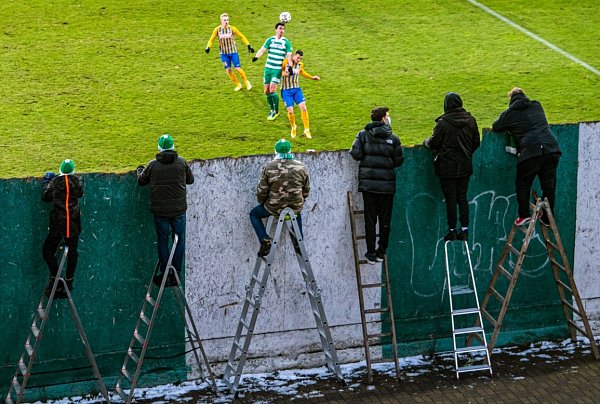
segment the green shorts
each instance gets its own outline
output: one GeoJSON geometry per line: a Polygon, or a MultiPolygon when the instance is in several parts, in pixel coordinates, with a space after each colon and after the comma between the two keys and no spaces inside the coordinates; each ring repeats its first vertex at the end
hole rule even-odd
{"type": "Polygon", "coordinates": [[[281,69],[278,69],[264,68],[264,72],[263,79],[264,84],[267,85],[271,83],[279,84],[281,80],[282,73],[281,69]]]}

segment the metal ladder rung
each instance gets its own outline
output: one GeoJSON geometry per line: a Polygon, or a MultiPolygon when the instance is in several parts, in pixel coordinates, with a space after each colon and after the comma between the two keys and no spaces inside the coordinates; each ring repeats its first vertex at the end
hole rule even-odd
{"type": "Polygon", "coordinates": [[[566,300],[565,299],[561,299],[561,302],[566,305],[575,313],[579,316],[581,317],[581,315],[577,309],[570,303],[566,300]]]}
{"type": "Polygon", "coordinates": [[[19,383],[15,377],[13,377],[12,382],[12,386],[15,391],[15,392],[17,395],[20,394],[21,390],[21,387],[19,383]]]}
{"type": "Polygon", "coordinates": [[[565,289],[570,293],[573,293],[572,289],[567,285],[559,279],[556,280],[559,285],[565,289]]]}
{"type": "Polygon", "coordinates": [[[490,291],[494,296],[497,299],[502,303],[504,302],[505,298],[504,296],[503,296],[496,290],[492,287],[490,287],[490,291]]]}
{"type": "Polygon", "coordinates": [[[512,274],[505,269],[502,265],[498,265],[497,268],[498,271],[503,275],[510,280],[512,280],[512,274]]]}
{"type": "Polygon", "coordinates": [[[476,308],[466,308],[464,309],[459,309],[452,311],[452,315],[463,315],[474,314],[479,313],[479,310],[476,308]]]}
{"type": "Polygon", "coordinates": [[[243,353],[244,352],[243,347],[238,341],[234,341],[233,344],[239,351],[243,353]]]}
{"type": "Polygon", "coordinates": [[[21,359],[18,364],[18,367],[22,375],[25,376],[27,375],[27,366],[21,359]]]}
{"type": "Polygon", "coordinates": [[[251,331],[250,325],[244,320],[242,319],[240,319],[240,325],[241,323],[243,327],[250,331],[251,331]]]}
{"type": "Polygon", "coordinates": [[[586,331],[580,327],[573,321],[571,319],[567,319],[567,321],[569,324],[570,325],[578,330],[583,336],[587,336],[588,335],[586,331]]]}
{"type": "Polygon", "coordinates": [[[385,283],[374,283],[372,284],[363,284],[362,283],[361,288],[365,289],[368,288],[373,288],[377,287],[382,288],[386,286],[385,283]]]}
{"type": "Polygon", "coordinates": [[[457,372],[462,373],[467,372],[471,372],[483,370],[490,370],[491,372],[491,366],[486,364],[482,364],[478,365],[473,365],[461,367],[457,368],[457,372]]]}
{"type": "Polygon", "coordinates": [[[135,330],[133,335],[135,339],[143,345],[145,342],[145,338],[137,331],[139,330],[135,330]]]}
{"type": "Polygon", "coordinates": [[[233,384],[227,379],[229,378],[223,378],[222,380],[225,384],[229,390],[233,390],[233,384]]]}
{"type": "Polygon", "coordinates": [[[486,347],[482,345],[483,346],[476,346],[472,347],[472,346],[457,348],[455,351],[456,354],[464,353],[477,352],[483,351],[487,351],[487,349],[486,347]]]}
{"type": "Polygon", "coordinates": [[[156,303],[155,299],[151,296],[148,294],[147,293],[145,300],[153,307],[155,307],[156,303]]]}
{"type": "Polygon", "coordinates": [[[254,308],[258,307],[258,306],[255,301],[248,297],[246,297],[245,300],[246,303],[250,306],[254,308]]]}
{"type": "Polygon", "coordinates": [[[141,314],[140,312],[140,319],[148,326],[150,325],[151,319],[149,318],[142,312],[141,314]]]}
{"type": "Polygon", "coordinates": [[[368,309],[364,310],[365,314],[374,314],[388,312],[389,310],[389,308],[387,306],[386,308],[368,309]]]}
{"type": "Polygon", "coordinates": [[[563,272],[567,272],[564,266],[554,259],[550,259],[551,263],[561,269],[563,272]]]}
{"type": "Polygon", "coordinates": [[[121,374],[130,381],[132,381],[132,377],[128,370],[127,369],[123,367],[122,369],[121,367],[121,374]]]}
{"type": "Polygon", "coordinates": [[[473,293],[474,291],[470,286],[466,285],[456,285],[458,286],[453,286],[451,290],[452,295],[460,295],[473,293]]]}
{"type": "Polygon", "coordinates": [[[137,364],[139,362],[139,358],[131,348],[127,351],[128,356],[137,364]]]}
{"type": "Polygon", "coordinates": [[[25,349],[29,356],[31,357],[34,351],[34,349],[28,341],[25,345],[25,349]]]}
{"type": "Polygon", "coordinates": [[[118,383],[115,387],[115,390],[124,402],[128,402],[129,400],[129,396],[127,395],[119,384],[118,383]]]}
{"type": "Polygon", "coordinates": [[[483,327],[477,326],[473,327],[471,327],[461,328],[455,329],[454,332],[455,335],[464,334],[480,333],[484,331],[483,327]]]}
{"type": "Polygon", "coordinates": [[[41,320],[42,319],[44,318],[46,312],[45,311],[43,308],[39,308],[35,310],[37,311],[36,312],[38,316],[39,316],[41,320]]]}
{"type": "Polygon", "coordinates": [[[40,331],[38,327],[34,324],[31,327],[31,331],[34,337],[37,339],[39,335],[40,331]]]}
{"type": "Polygon", "coordinates": [[[491,324],[495,327],[496,327],[497,322],[486,310],[482,309],[481,312],[491,324]]]}

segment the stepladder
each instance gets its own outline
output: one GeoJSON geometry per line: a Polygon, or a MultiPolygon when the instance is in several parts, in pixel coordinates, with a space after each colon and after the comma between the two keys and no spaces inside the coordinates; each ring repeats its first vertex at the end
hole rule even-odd
{"type": "Polygon", "coordinates": [[[321,291],[318,287],[310,262],[302,232],[299,227],[294,211],[290,208],[284,208],[277,217],[273,216],[269,217],[266,228],[267,232],[271,237],[272,246],[268,254],[264,257],[258,256],[255,263],[246,292],[241,314],[223,376],[223,382],[232,393],[237,394],[245,363],[248,359],[251,341],[254,334],[259,312],[263,303],[263,299],[276,254],[282,242],[282,233],[287,230],[293,243],[296,256],[302,274],[321,345],[324,353],[326,366],[339,380],[343,379],[329,325],[322,300],[321,291]]]}
{"type": "Polygon", "coordinates": [[[155,285],[154,280],[159,279],[160,265],[160,259],[156,264],[151,280],[149,284],[123,364],[120,370],[115,390],[124,402],[130,403],[135,399],[134,392],[137,387],[141,376],[141,372],[148,349],[152,331],[157,324],[158,314],[166,290],[172,289],[179,316],[183,319],[186,335],[186,343],[190,348],[186,351],[191,351],[201,379],[209,384],[217,395],[219,393],[217,384],[190,309],[185,294],[179,273],[172,265],[173,258],[178,241],[176,233],[173,237],[173,242],[166,268],[162,275],[160,285],[155,285]]]}
{"type": "Polygon", "coordinates": [[[57,291],[60,289],[65,291],[61,299],[66,299],[69,308],[90,365],[96,385],[106,401],[110,402],[109,396],[86,335],[69,288],[63,276],[69,248],[65,245],[57,274],[55,276],[51,276],[42,295],[36,310],[34,311],[32,323],[20,358],[5,400],[6,404],[23,402],[24,396],[28,382],[32,374],[32,369],[38,353],[53,304],[57,304],[57,291]]]}
{"type": "Polygon", "coordinates": [[[450,314],[454,363],[456,378],[458,379],[462,373],[486,371],[492,376],[493,374],[486,336],[483,326],[478,295],[469,248],[467,241],[446,241],[444,246],[446,275],[443,294],[447,290],[450,309],[450,314]],[[472,325],[475,318],[476,326],[472,325]]]}
{"type": "Polygon", "coordinates": [[[364,214],[363,210],[356,209],[352,194],[349,190],[347,194],[351,226],[354,258],[360,314],[368,382],[371,383],[373,378],[373,364],[393,362],[396,378],[400,379],[400,372],[393,306],[387,255],[381,261],[377,261],[375,265],[369,265],[366,259],[361,259],[359,240],[365,240],[365,235],[360,233],[357,226],[357,217],[364,214]],[[385,296],[383,300],[378,296],[385,290],[385,296]],[[386,303],[383,306],[379,304],[382,300],[386,303]],[[388,330],[381,329],[387,324],[388,330]],[[390,351],[387,356],[385,350],[390,351]]]}
{"type": "MultiPolygon", "coordinates": [[[[491,354],[497,342],[500,331],[506,316],[511,298],[527,256],[531,242],[536,236],[536,229],[538,225],[543,239],[547,257],[547,263],[551,268],[553,277],[557,287],[558,296],[568,328],[571,341],[576,342],[578,332],[588,339],[595,359],[600,359],[600,354],[582,301],[575,281],[569,260],[564,248],[554,215],[547,200],[535,198],[535,202],[532,206],[533,213],[529,222],[521,226],[513,225],[494,271],[482,304],[482,315],[494,328],[488,347],[491,354]]],[[[482,324],[479,320],[476,325],[482,324]]]]}

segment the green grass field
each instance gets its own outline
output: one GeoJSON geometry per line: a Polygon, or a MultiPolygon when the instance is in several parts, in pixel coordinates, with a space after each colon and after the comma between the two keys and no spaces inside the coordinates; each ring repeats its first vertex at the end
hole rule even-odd
{"type": "MultiPolygon", "coordinates": [[[[203,49],[222,12],[229,12],[232,24],[242,31],[257,50],[272,33],[280,11],[290,11],[293,19],[285,32],[295,48],[305,50],[306,71],[321,76],[321,81],[302,81],[310,114],[313,140],[295,140],[294,151],[347,149],[358,131],[369,119],[369,110],[376,105],[390,106],[394,129],[405,145],[418,144],[431,133],[434,118],[442,113],[442,98],[447,91],[457,91],[482,127],[488,127],[507,104],[506,91],[517,85],[542,102],[552,123],[600,120],[600,77],[463,0],[369,2],[356,0],[332,2],[314,0],[287,2],[238,1],[225,3],[181,0],[160,1],[134,0],[123,2],[57,0],[4,1],[0,6],[3,34],[0,68],[2,87],[0,127],[6,152],[0,164],[1,178],[38,175],[47,170],[56,171],[61,160],[70,156],[77,162],[79,172],[124,172],[154,157],[158,135],[169,132],[174,136],[177,150],[188,160],[270,153],[276,139],[289,136],[289,124],[284,113],[275,122],[266,122],[268,110],[262,90],[262,72],[265,56],[255,64],[239,40],[241,63],[255,88],[236,94],[221,65],[216,42],[208,56],[203,49]]],[[[591,65],[600,69],[600,3],[596,0],[569,1],[533,0],[481,0],[482,3],[591,65]]]]}

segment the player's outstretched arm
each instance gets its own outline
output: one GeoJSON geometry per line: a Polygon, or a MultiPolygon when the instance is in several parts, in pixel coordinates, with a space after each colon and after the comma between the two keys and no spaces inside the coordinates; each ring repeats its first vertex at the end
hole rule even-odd
{"type": "Polygon", "coordinates": [[[218,34],[218,28],[220,27],[216,27],[213,31],[213,32],[207,43],[205,50],[206,53],[208,54],[213,43],[218,34]]]}
{"type": "Polygon", "coordinates": [[[252,62],[256,62],[256,60],[257,60],[263,55],[267,48],[261,47],[254,57],[252,58],[252,62]]]}

